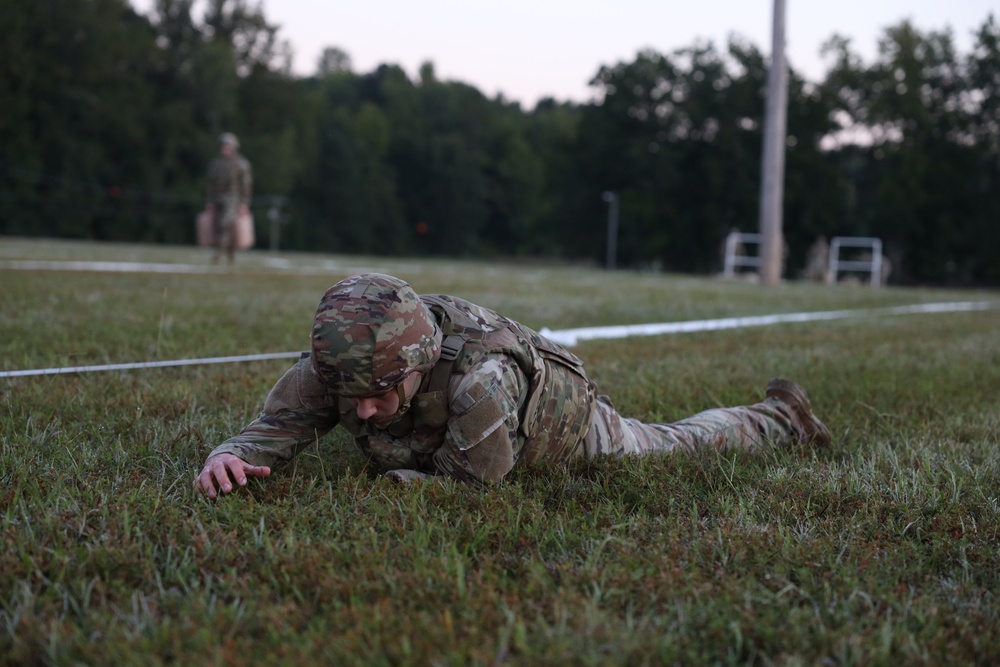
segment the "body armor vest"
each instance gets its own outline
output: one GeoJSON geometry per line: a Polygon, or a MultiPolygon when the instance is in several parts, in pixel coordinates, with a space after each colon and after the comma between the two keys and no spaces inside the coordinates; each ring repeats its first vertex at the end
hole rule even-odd
{"type": "Polygon", "coordinates": [[[341,423],[355,436],[357,445],[370,460],[384,470],[406,468],[435,473],[432,455],[443,443],[453,408],[449,403],[449,379],[456,374],[465,375],[486,355],[501,354],[511,357],[528,380],[528,397],[519,410],[519,429],[514,447],[518,461],[566,460],[576,453],[590,426],[596,401],[596,387],[584,374],[582,360],[534,331],[493,311],[454,297],[441,295],[422,295],[421,299],[434,315],[444,335],[441,358],[424,378],[408,412],[384,429],[362,421],[346,400],[340,402],[341,423]]]}

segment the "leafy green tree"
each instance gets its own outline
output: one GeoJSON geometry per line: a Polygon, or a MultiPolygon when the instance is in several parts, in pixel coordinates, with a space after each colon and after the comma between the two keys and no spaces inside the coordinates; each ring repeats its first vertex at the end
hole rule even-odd
{"type": "Polygon", "coordinates": [[[559,103],[551,97],[540,101],[528,116],[522,133],[537,160],[538,170],[532,170],[534,182],[531,186],[537,198],[531,206],[524,206],[523,214],[511,223],[517,240],[517,254],[563,258],[577,256],[572,250],[581,234],[579,210],[589,211],[585,197],[581,196],[579,158],[577,152],[581,107],[572,103],[559,103]]]}
{"type": "Polygon", "coordinates": [[[976,147],[976,163],[971,185],[976,210],[971,215],[966,236],[967,247],[963,250],[966,256],[975,258],[971,278],[973,282],[1000,284],[1000,264],[995,260],[1000,246],[1000,186],[1000,27],[991,13],[976,33],[976,40],[967,61],[969,76],[969,90],[964,102],[970,106],[972,145],[976,147]]]}
{"type": "Polygon", "coordinates": [[[300,168],[292,190],[294,218],[290,228],[291,239],[307,244],[299,247],[320,248],[342,252],[405,254],[413,234],[404,223],[396,188],[393,166],[387,161],[390,142],[390,124],[383,111],[375,102],[364,99],[365,80],[349,72],[330,72],[308,83],[307,113],[303,116],[304,128],[299,137],[300,168]]]}
{"type": "MultiPolygon", "coordinates": [[[[295,126],[299,88],[288,72],[288,44],[278,38],[277,27],[269,23],[259,7],[251,8],[244,0],[211,0],[200,22],[192,16],[192,0],[158,0],[153,19],[162,64],[157,73],[158,102],[151,110],[161,126],[172,129],[157,136],[149,152],[163,156],[165,177],[157,186],[182,197],[175,206],[159,205],[151,215],[150,228],[169,240],[191,240],[191,217],[203,198],[205,165],[217,149],[216,137],[225,130],[239,134],[243,150],[254,164],[256,193],[283,196],[292,188],[297,166],[295,126]],[[182,238],[177,239],[177,231],[184,230],[182,238]]],[[[259,227],[264,227],[266,204],[257,208],[259,227]]]]}
{"type": "Polygon", "coordinates": [[[504,109],[500,103],[488,100],[476,89],[461,83],[438,82],[429,67],[424,67],[419,87],[414,85],[401,72],[388,69],[380,71],[380,91],[393,132],[389,158],[395,168],[399,194],[408,225],[415,231],[414,248],[424,254],[467,256],[497,251],[497,241],[503,238],[502,247],[510,246],[510,223],[502,211],[501,193],[505,188],[497,161],[497,152],[504,150],[502,138],[504,109]]]}
{"type": "MultiPolygon", "coordinates": [[[[592,83],[604,100],[583,110],[577,135],[580,176],[577,204],[571,208],[578,220],[577,245],[570,250],[597,259],[605,255],[605,217],[601,194],[606,191],[616,192],[622,203],[620,257],[623,264],[636,261],[633,238],[640,239],[643,235],[640,230],[658,229],[666,234],[672,211],[668,200],[662,208],[664,216],[658,221],[650,206],[650,197],[668,197],[677,188],[679,152],[659,150],[678,138],[680,121],[673,112],[675,105],[673,86],[680,75],[679,69],[669,57],[650,51],[639,52],[635,61],[601,68],[592,83]],[[655,182],[660,188],[649,189],[646,184],[655,182]]],[[[644,246],[649,253],[662,249],[663,241],[648,237],[644,246]]]]}
{"type": "MultiPolygon", "coordinates": [[[[598,101],[582,105],[545,100],[530,111],[461,82],[441,81],[428,61],[412,81],[399,66],[384,64],[367,73],[353,73],[348,54],[331,46],[319,63],[316,76],[296,79],[289,71],[289,49],[260,7],[245,0],[158,0],[148,17],[138,15],[124,0],[6,1],[0,14],[0,84],[5,104],[0,119],[0,233],[184,243],[193,242],[192,216],[202,205],[205,167],[223,130],[236,132],[255,167],[259,237],[266,238],[267,195],[288,198],[282,247],[346,252],[483,257],[525,254],[604,262],[608,190],[621,201],[618,264],[703,272],[719,269],[721,242],[730,230],[756,231],[765,58],[754,46],[734,36],[722,52],[706,42],[665,54],[642,50],[634,60],[600,68],[592,82],[598,101]]],[[[815,86],[790,73],[784,228],[791,255],[786,275],[795,275],[797,258],[818,235],[878,235],[885,240],[904,280],[930,282],[999,282],[995,253],[1000,185],[1000,31],[991,15],[977,32],[973,52],[962,58],[947,32],[921,33],[905,22],[884,32],[877,61],[867,66],[837,35],[825,47],[835,63],[825,80],[815,86]]]]}
{"type": "Polygon", "coordinates": [[[132,224],[137,194],[130,184],[141,181],[152,169],[135,148],[143,144],[149,130],[139,109],[151,103],[153,95],[145,75],[154,55],[152,35],[147,22],[122,0],[78,0],[74,2],[42,0],[28,3],[6,2],[0,14],[0,85],[6,92],[0,130],[0,159],[5,195],[0,201],[0,231],[12,234],[44,234],[77,238],[114,238],[132,224]]]}
{"type": "Polygon", "coordinates": [[[337,47],[328,47],[324,49],[317,65],[317,76],[322,77],[341,72],[352,72],[352,63],[349,54],[337,47]]]}
{"type": "Polygon", "coordinates": [[[259,4],[255,7],[250,6],[246,0],[209,0],[204,20],[204,31],[213,43],[225,44],[230,50],[238,74],[246,76],[256,69],[276,69],[287,72],[290,66],[290,46],[278,37],[278,27],[268,22],[259,4]]]}
{"type": "Polygon", "coordinates": [[[965,244],[964,226],[975,213],[974,183],[976,170],[975,150],[967,143],[972,121],[962,99],[968,90],[965,73],[959,61],[949,32],[920,33],[908,21],[887,30],[879,45],[879,59],[869,71],[868,87],[864,92],[869,114],[868,125],[877,131],[873,155],[876,170],[874,208],[876,233],[905,249],[902,270],[904,279],[940,282],[965,279],[971,267],[961,266],[971,248],[965,244]]]}
{"type": "MultiPolygon", "coordinates": [[[[657,263],[677,271],[714,271],[721,267],[720,247],[729,230],[756,231],[761,134],[760,129],[766,73],[764,58],[751,46],[734,37],[723,55],[709,43],[680,50],[669,56],[648,51],[639,53],[635,61],[601,69],[593,82],[602,91],[603,101],[584,110],[578,135],[583,173],[580,180],[589,183],[591,232],[584,237],[595,244],[588,252],[595,255],[605,247],[597,228],[604,225],[597,193],[606,190],[616,191],[621,199],[621,260],[627,264],[657,263]]],[[[820,142],[832,126],[828,119],[829,102],[793,74],[790,87],[789,140],[789,170],[799,187],[785,202],[793,214],[786,225],[786,235],[797,247],[806,245],[827,220],[814,204],[830,173],[821,151],[820,142]],[[797,197],[795,193],[808,188],[808,195],[797,197]]]]}
{"type": "Polygon", "coordinates": [[[484,173],[487,183],[486,204],[488,211],[487,223],[480,238],[488,254],[510,256],[521,254],[525,249],[525,238],[539,227],[539,210],[542,206],[544,186],[544,163],[527,137],[526,120],[518,108],[494,107],[497,116],[490,136],[487,140],[485,148],[487,162],[484,173]]]}

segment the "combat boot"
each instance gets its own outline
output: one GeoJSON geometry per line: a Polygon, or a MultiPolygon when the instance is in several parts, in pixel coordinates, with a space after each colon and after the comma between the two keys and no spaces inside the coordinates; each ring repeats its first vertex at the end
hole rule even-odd
{"type": "Polygon", "coordinates": [[[766,392],[767,398],[778,400],[790,408],[793,415],[793,422],[797,431],[802,434],[800,438],[802,444],[814,444],[825,447],[831,444],[831,436],[829,430],[812,412],[811,403],[804,389],[793,381],[777,378],[769,380],[766,392]]]}

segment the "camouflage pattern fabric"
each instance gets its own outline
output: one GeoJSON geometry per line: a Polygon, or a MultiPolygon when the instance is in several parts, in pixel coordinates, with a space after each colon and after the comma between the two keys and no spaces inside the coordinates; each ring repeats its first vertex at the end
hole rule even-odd
{"type": "MultiPolygon", "coordinates": [[[[402,469],[449,475],[468,482],[498,482],[518,461],[561,460],[580,448],[596,402],[596,389],[584,375],[580,359],[528,329],[489,310],[454,297],[428,296],[420,298],[433,314],[438,328],[449,335],[460,334],[467,339],[444,392],[429,392],[429,375],[425,375],[408,412],[394,424],[378,425],[360,420],[347,397],[332,390],[325,380],[331,367],[335,383],[341,380],[330,356],[318,362],[307,357],[290,369],[270,392],[262,413],[236,437],[226,441],[212,453],[228,452],[259,465],[271,465],[288,459],[339,424],[354,435],[356,444],[374,468],[383,471],[402,469]]],[[[315,322],[321,328],[328,325],[327,312],[334,313],[328,293],[321,302],[315,322]]],[[[373,279],[365,279],[365,301],[372,301],[384,285],[368,291],[373,279]]],[[[332,291],[334,296],[348,292],[363,281],[352,281],[332,291]]],[[[368,373],[356,389],[368,392],[368,373]]],[[[327,340],[314,329],[314,339],[327,340]]],[[[329,354],[321,345],[316,355],[329,354]]],[[[403,313],[414,312],[407,305],[403,313]]]]}
{"type": "Polygon", "coordinates": [[[234,196],[227,196],[215,201],[211,206],[213,217],[213,224],[214,244],[216,248],[229,250],[235,248],[235,228],[240,209],[239,199],[234,196]]]}
{"type": "Polygon", "coordinates": [[[206,199],[212,209],[215,247],[220,250],[225,250],[231,254],[235,248],[235,225],[241,206],[249,205],[252,192],[252,172],[249,162],[239,154],[219,154],[209,164],[206,188],[206,199]]]}
{"type": "Polygon", "coordinates": [[[440,354],[442,333],[431,314],[415,292],[403,280],[382,274],[360,274],[338,282],[324,294],[317,309],[312,330],[312,357],[316,372],[332,391],[346,397],[362,397],[380,394],[396,386],[411,372],[429,370],[440,354]]]}
{"type": "MultiPolygon", "coordinates": [[[[466,340],[444,391],[430,391],[429,374],[425,374],[407,413],[387,426],[362,421],[346,397],[332,390],[322,369],[333,357],[317,362],[307,355],[285,374],[270,392],[260,415],[237,436],[221,444],[211,454],[230,452],[253,464],[270,466],[286,461],[339,425],[348,430],[374,471],[399,471],[402,479],[444,474],[469,483],[499,482],[514,465],[535,462],[564,462],[576,457],[636,455],[685,451],[741,449],[750,450],[765,446],[784,446],[802,439],[789,408],[774,398],[746,407],[712,409],[673,424],[647,424],[619,415],[607,397],[599,396],[577,357],[531,330],[488,309],[454,297],[428,294],[419,298],[433,316],[439,335],[460,335],[466,340]]],[[[332,321],[329,325],[354,338],[347,322],[332,321]]],[[[349,354],[350,346],[332,352],[322,349],[315,354],[349,354]]],[[[370,373],[356,389],[367,391],[370,373]]],[[[401,313],[414,313],[414,304],[406,304],[401,313]]],[[[321,314],[316,315],[321,327],[327,325],[321,314]]]]}
{"type": "Polygon", "coordinates": [[[251,165],[241,154],[235,153],[230,155],[221,154],[214,157],[209,163],[206,186],[206,200],[211,203],[218,202],[227,197],[237,197],[237,205],[249,205],[252,194],[252,188],[253,182],[251,165]]]}
{"type": "Polygon", "coordinates": [[[452,372],[458,375],[458,382],[453,378],[452,400],[476,383],[499,383],[505,394],[497,399],[510,402],[516,394],[515,402],[504,406],[516,461],[529,463],[539,460],[561,460],[577,447],[589,429],[596,400],[596,385],[586,377],[581,359],[527,327],[495,312],[459,298],[443,295],[424,295],[423,299],[440,321],[445,334],[458,334],[467,340],[452,372]]]}
{"type": "Polygon", "coordinates": [[[213,450],[209,456],[221,453],[231,453],[252,464],[270,466],[288,462],[304,448],[318,441],[338,424],[341,400],[319,381],[312,368],[312,363],[307,353],[280,378],[268,394],[261,413],[237,435],[228,439],[213,450]]]}
{"type": "Polygon", "coordinates": [[[784,447],[802,441],[805,435],[796,423],[790,408],[778,399],[770,398],[750,406],[710,409],[673,424],[647,424],[618,414],[607,396],[600,396],[597,413],[592,428],[584,440],[581,455],[591,458],[610,455],[644,455],[682,450],[687,452],[743,450],[750,451],[769,446],[784,447]]]}

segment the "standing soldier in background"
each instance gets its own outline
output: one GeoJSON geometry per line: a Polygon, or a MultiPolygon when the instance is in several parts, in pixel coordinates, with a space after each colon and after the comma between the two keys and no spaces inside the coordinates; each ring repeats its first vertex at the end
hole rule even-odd
{"type": "Polygon", "coordinates": [[[219,136],[219,154],[209,162],[206,192],[206,210],[212,215],[215,248],[212,260],[216,264],[224,251],[230,264],[234,261],[235,248],[235,231],[238,215],[249,215],[249,205],[252,193],[252,171],[250,163],[239,153],[239,142],[234,134],[226,132],[219,136]]]}
{"type": "Polygon", "coordinates": [[[359,274],[331,286],[319,303],[312,330],[312,349],[274,385],[257,419],[211,452],[195,484],[209,498],[246,484],[249,477],[267,477],[273,465],[287,461],[339,424],[349,431],[372,468],[395,480],[406,481],[446,476],[465,482],[484,484],[500,482],[515,465],[537,462],[562,463],[574,458],[763,448],[830,444],[829,430],[813,415],[807,394],[794,382],[774,378],[768,385],[765,399],[750,406],[712,409],[673,424],[647,424],[619,415],[606,396],[600,396],[575,355],[521,324],[462,299],[444,295],[418,295],[405,281],[382,274],[359,274]]]}

